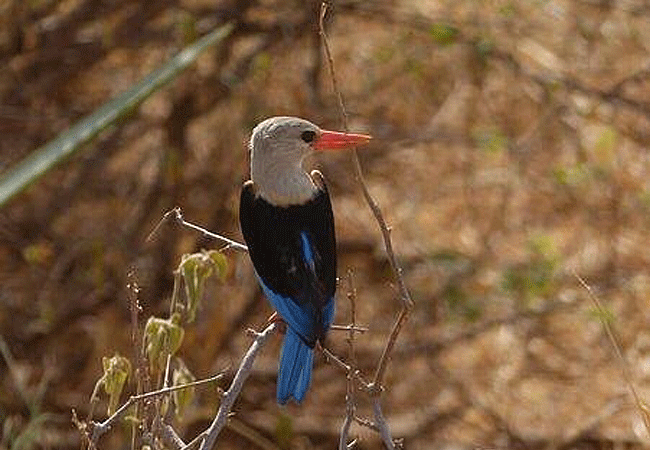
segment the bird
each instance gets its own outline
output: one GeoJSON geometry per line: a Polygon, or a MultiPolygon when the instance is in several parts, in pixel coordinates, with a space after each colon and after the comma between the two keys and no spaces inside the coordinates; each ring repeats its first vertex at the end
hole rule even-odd
{"type": "Polygon", "coordinates": [[[316,169],[309,173],[302,167],[306,157],[315,151],[351,148],[368,143],[371,136],[325,130],[306,120],[294,117],[277,116],[263,120],[252,131],[249,143],[250,159],[250,179],[244,183],[241,191],[239,215],[241,230],[258,280],[264,294],[286,326],[279,360],[276,397],[279,404],[284,405],[291,399],[298,403],[302,402],[310,386],[315,344],[323,342],[334,318],[337,262],[334,218],[329,195],[323,175],[316,169]]]}

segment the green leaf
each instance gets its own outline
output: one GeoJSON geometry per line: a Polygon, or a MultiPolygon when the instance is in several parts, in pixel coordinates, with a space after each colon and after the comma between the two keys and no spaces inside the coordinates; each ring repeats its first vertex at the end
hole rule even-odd
{"type": "Polygon", "coordinates": [[[515,292],[520,295],[520,298],[527,302],[534,299],[546,297],[553,291],[554,285],[554,275],[561,258],[557,248],[551,236],[539,234],[530,238],[528,245],[531,255],[529,259],[526,263],[507,268],[504,272],[502,285],[505,290],[515,292]]]}
{"type": "Polygon", "coordinates": [[[199,274],[200,260],[201,254],[192,254],[190,255],[183,255],[179,269],[184,281],[187,305],[188,322],[192,322],[195,318],[197,309],[202,292],[201,285],[202,285],[199,274]]]}
{"type": "Polygon", "coordinates": [[[126,358],[117,354],[110,358],[103,356],[102,362],[104,373],[100,381],[101,381],[104,390],[109,397],[108,410],[107,412],[109,416],[113,414],[119,405],[119,399],[122,393],[125,384],[131,372],[131,362],[126,358]]]}
{"type": "Polygon", "coordinates": [[[184,255],[179,268],[183,277],[186,290],[187,310],[187,318],[188,322],[193,322],[196,316],[196,311],[198,307],[199,303],[202,298],[205,281],[212,271],[212,265],[208,263],[208,259],[202,252],[189,255],[184,255]]]}
{"type": "Polygon", "coordinates": [[[165,368],[167,357],[175,354],[181,346],[184,335],[184,329],[179,325],[180,319],[180,314],[175,313],[168,319],[163,319],[155,317],[150,317],[145,326],[144,336],[145,344],[145,351],[152,371],[157,372],[162,372],[165,368]]]}
{"type": "MultiPolygon", "coordinates": [[[[176,405],[176,413],[177,419],[181,417],[186,407],[190,404],[194,397],[194,388],[192,387],[181,389],[173,392],[175,407],[176,405]]],[[[178,362],[178,366],[172,374],[173,386],[182,386],[195,381],[195,377],[189,370],[183,362],[179,358],[178,362]]]]}
{"type": "Polygon", "coordinates": [[[207,256],[211,259],[214,266],[217,271],[217,275],[221,282],[225,281],[226,276],[228,267],[227,263],[227,259],[225,255],[221,252],[216,250],[207,251],[207,256]]]}
{"type": "Polygon", "coordinates": [[[442,296],[445,300],[451,314],[455,316],[460,316],[467,321],[474,322],[480,318],[482,314],[481,305],[468,295],[462,286],[454,284],[449,284],[443,292],[442,296]]]}
{"type": "Polygon", "coordinates": [[[464,290],[459,286],[455,284],[449,284],[442,294],[443,298],[445,299],[449,307],[452,311],[456,311],[460,309],[462,304],[466,302],[468,298],[464,290]]]}
{"type": "Polygon", "coordinates": [[[28,187],[56,165],[72,154],[105,129],[133,111],[139,104],[160,88],[175,78],[192,64],[204,50],[218,43],[228,36],[234,28],[232,24],[227,24],[210,33],[186,48],[161,67],[153,72],[122,94],[106,103],[94,112],[82,119],[49,143],[36,150],[14,167],[0,177],[0,206],[28,187]]]}
{"type": "Polygon", "coordinates": [[[195,320],[197,308],[202,298],[206,280],[216,270],[221,281],[224,281],[227,271],[227,261],[225,257],[221,252],[214,250],[208,251],[202,250],[201,252],[183,255],[178,268],[183,278],[186,295],[186,301],[187,321],[191,323],[195,320]]]}

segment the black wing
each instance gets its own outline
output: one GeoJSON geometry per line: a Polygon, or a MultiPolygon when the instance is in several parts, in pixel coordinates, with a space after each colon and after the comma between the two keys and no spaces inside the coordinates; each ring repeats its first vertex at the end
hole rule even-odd
{"type": "Polygon", "coordinates": [[[251,259],[258,275],[270,290],[282,296],[290,299],[302,307],[310,305],[319,310],[334,297],[336,286],[336,245],[333,215],[329,196],[325,185],[306,204],[284,207],[274,206],[261,197],[255,195],[253,182],[249,181],[243,185],[240,203],[240,220],[243,236],[248,246],[251,259]],[[307,260],[304,247],[305,239],[310,245],[311,261],[307,260]]]}

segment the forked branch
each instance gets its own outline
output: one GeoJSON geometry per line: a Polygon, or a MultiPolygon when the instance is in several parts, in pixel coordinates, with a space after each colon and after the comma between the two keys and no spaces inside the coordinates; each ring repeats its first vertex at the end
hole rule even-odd
{"type": "MultiPolygon", "coordinates": [[[[387,256],[399,290],[402,305],[402,309],[397,318],[378,364],[372,384],[375,388],[377,395],[381,390],[381,386],[386,369],[388,359],[398,336],[414,304],[402,275],[402,269],[395,255],[392,243],[390,227],[388,226],[380,208],[370,193],[365,180],[357,151],[353,149],[352,154],[355,176],[361,187],[363,195],[377,222],[381,232],[387,256]]],[[[328,65],[329,74],[332,81],[333,89],[338,101],[344,131],[349,132],[349,120],[341,92],[338,85],[333,58],[325,31],[324,22],[328,9],[328,3],[322,2],[319,28],[328,65]]]]}
{"type": "Polygon", "coordinates": [[[199,450],[208,450],[212,449],[219,434],[226,424],[229,417],[232,406],[242,390],[245,380],[248,378],[257,355],[276,329],[277,323],[272,323],[260,333],[254,332],[255,338],[249,349],[243,358],[238,370],[228,390],[224,394],[218,412],[206,433],[205,439],[201,445],[199,450]]]}
{"type": "MultiPolygon", "coordinates": [[[[402,275],[402,269],[395,255],[392,244],[390,229],[379,206],[370,193],[364,178],[360,161],[356,149],[353,149],[352,154],[355,176],[361,187],[364,199],[372,212],[381,232],[387,256],[399,290],[401,302],[401,307],[376,368],[373,380],[367,387],[373,400],[373,410],[375,418],[375,423],[386,447],[391,450],[395,448],[387,423],[381,409],[380,396],[383,389],[383,381],[391,352],[414,304],[402,275]]],[[[339,88],[333,58],[324,26],[324,22],[328,9],[328,2],[322,2],[319,29],[327,61],[328,69],[334,92],[337,98],[344,131],[349,133],[349,120],[341,92],[339,88]]],[[[345,420],[339,448],[347,434],[349,425],[349,420],[345,420]]],[[[349,419],[354,405],[348,404],[346,418],[349,419]]],[[[350,372],[356,372],[353,361],[349,368],[350,372]]],[[[347,402],[352,402],[348,391],[347,402]]]]}

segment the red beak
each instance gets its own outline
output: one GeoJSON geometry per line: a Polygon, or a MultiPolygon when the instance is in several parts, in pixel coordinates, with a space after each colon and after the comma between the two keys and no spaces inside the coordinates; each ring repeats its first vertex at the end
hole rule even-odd
{"type": "Polygon", "coordinates": [[[367,135],[337,132],[333,131],[321,130],[319,138],[313,143],[313,147],[318,150],[332,150],[349,148],[366,144],[370,141],[371,137],[367,135]]]}

